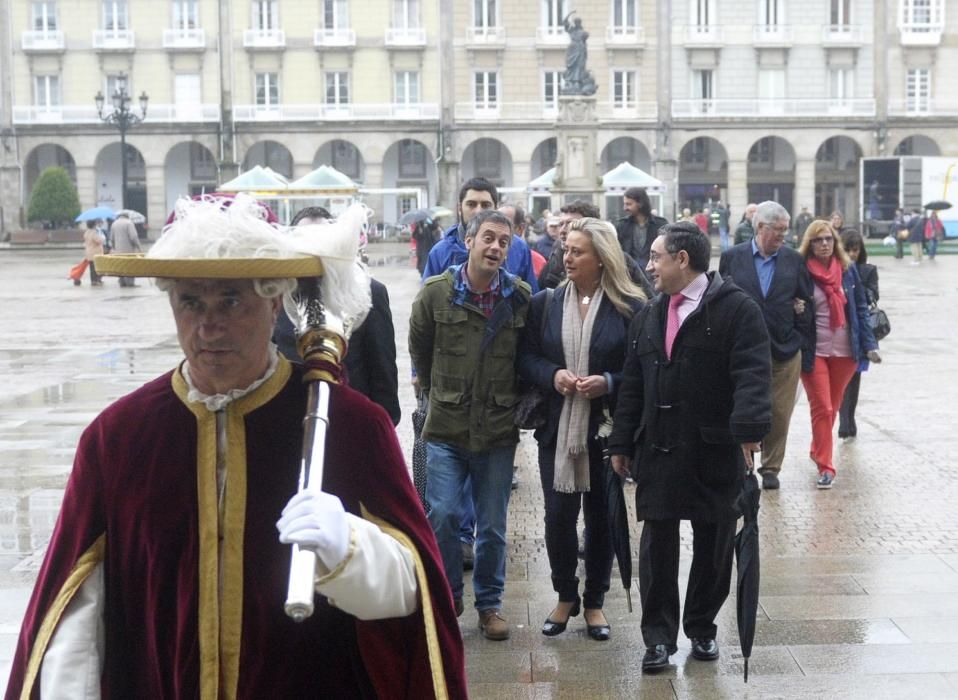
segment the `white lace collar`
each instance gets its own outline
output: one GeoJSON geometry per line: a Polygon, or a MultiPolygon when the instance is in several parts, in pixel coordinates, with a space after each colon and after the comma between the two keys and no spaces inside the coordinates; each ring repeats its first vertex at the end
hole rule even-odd
{"type": "Polygon", "coordinates": [[[222,410],[230,403],[250,393],[256,389],[272,376],[278,365],[278,353],[275,344],[271,343],[268,349],[269,359],[269,364],[265,374],[244,389],[233,389],[224,394],[207,395],[195,387],[190,376],[188,361],[184,361],[181,371],[188,388],[187,399],[190,403],[203,403],[209,412],[216,412],[222,410]]]}

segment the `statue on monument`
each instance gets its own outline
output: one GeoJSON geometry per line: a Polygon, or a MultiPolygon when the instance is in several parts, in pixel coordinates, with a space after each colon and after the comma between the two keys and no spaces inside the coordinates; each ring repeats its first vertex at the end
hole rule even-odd
{"type": "Polygon", "coordinates": [[[570,41],[566,56],[566,70],[563,76],[563,84],[560,92],[564,95],[575,95],[592,96],[597,90],[597,86],[591,71],[586,69],[587,55],[587,41],[590,35],[583,29],[581,19],[577,17],[570,23],[570,18],[576,12],[572,11],[563,20],[563,25],[569,36],[570,41]]]}

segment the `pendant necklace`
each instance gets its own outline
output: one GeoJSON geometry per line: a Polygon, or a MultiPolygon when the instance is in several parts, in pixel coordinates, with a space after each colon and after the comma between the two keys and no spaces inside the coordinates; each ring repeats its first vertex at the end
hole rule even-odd
{"type": "Polygon", "coordinates": [[[594,296],[598,288],[590,295],[585,295],[580,298],[580,302],[584,305],[588,305],[594,296]]]}

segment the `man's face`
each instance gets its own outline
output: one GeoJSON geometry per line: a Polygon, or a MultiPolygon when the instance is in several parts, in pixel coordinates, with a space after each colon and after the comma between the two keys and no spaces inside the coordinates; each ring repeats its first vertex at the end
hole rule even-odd
{"type": "Polygon", "coordinates": [[[685,287],[682,262],[681,258],[687,257],[682,250],[677,255],[668,254],[665,244],[665,236],[658,236],[651,245],[649,261],[646,269],[653,281],[656,291],[671,295],[679,292],[685,287]]]}
{"type": "Polygon", "coordinates": [[[746,206],[745,215],[746,219],[751,222],[755,213],[757,209],[757,205],[753,205],[746,206]]]}
{"type": "Polygon", "coordinates": [[[637,201],[628,197],[623,197],[623,207],[625,212],[630,216],[634,218],[639,214],[640,205],[637,201]]]}
{"type": "Polygon", "coordinates": [[[178,340],[189,364],[190,377],[198,389],[207,394],[224,393],[232,389],[244,389],[262,376],[268,365],[268,349],[281,298],[265,299],[257,295],[250,280],[177,280],[169,296],[177,330],[178,340]]]}
{"type": "Polygon", "coordinates": [[[568,226],[571,221],[583,218],[581,214],[577,213],[568,213],[564,212],[560,214],[559,229],[559,236],[563,251],[565,248],[566,240],[568,233],[568,226]]]}
{"type": "Polygon", "coordinates": [[[469,252],[468,263],[470,271],[474,270],[481,273],[492,275],[504,264],[512,237],[511,227],[501,223],[491,222],[484,222],[476,235],[465,239],[466,246],[469,252]]]}
{"type": "Polygon", "coordinates": [[[771,255],[778,251],[784,243],[789,223],[787,219],[777,219],[769,223],[760,222],[757,226],[755,235],[757,244],[760,249],[766,256],[771,255]]]}
{"type": "Polygon", "coordinates": [[[460,203],[460,215],[463,225],[467,225],[476,214],[483,210],[488,210],[494,208],[495,204],[491,194],[485,191],[469,189],[460,203]]]}
{"type": "Polygon", "coordinates": [[[559,235],[560,225],[558,222],[547,224],[546,231],[548,236],[553,240],[557,239],[559,235]]]}

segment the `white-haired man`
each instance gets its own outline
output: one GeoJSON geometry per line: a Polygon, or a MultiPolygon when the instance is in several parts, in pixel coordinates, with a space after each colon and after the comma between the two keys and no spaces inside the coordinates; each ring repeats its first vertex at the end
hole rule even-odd
{"type": "MultiPolygon", "coordinates": [[[[239,195],[229,208],[219,200],[180,203],[176,218],[146,258],[99,258],[104,273],[159,277],[168,293],[184,358],[179,366],[108,407],[82,435],[58,522],[25,619],[6,697],[173,697],[234,698],[298,697],[462,697],[465,693],[461,640],[436,545],[408,476],[391,422],[383,410],[346,386],[330,386],[329,421],[334,436],[362,436],[362,440],[328,439],[322,494],[296,494],[307,393],[303,372],[278,355],[270,339],[282,292],[296,285],[290,278],[333,274],[336,262],[302,255],[258,215],[256,202],[239,195]],[[316,552],[315,614],[297,625],[283,613],[290,567],[290,542],[316,552]]],[[[352,316],[343,289],[324,297],[328,312],[352,316]]],[[[354,270],[356,231],[343,231],[353,242],[337,251],[354,270]]],[[[335,276],[340,287],[352,284],[342,269],[335,276]]]]}

